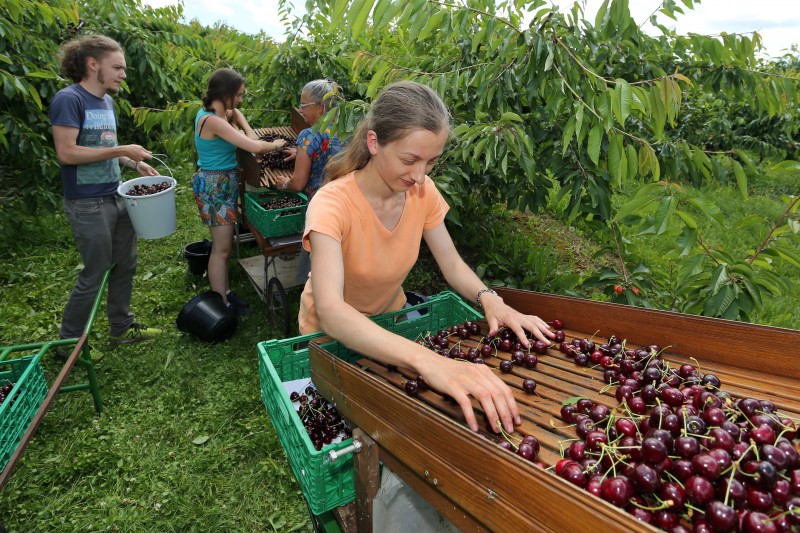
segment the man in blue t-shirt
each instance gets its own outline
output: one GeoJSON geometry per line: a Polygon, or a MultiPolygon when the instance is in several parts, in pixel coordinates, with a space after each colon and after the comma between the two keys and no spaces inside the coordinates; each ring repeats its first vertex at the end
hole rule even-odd
{"type": "MultiPolygon", "coordinates": [[[[152,158],[151,152],[139,145],[118,145],[114,104],[110,95],[117,93],[126,75],[126,63],[122,47],[112,39],[98,35],[85,37],[66,43],[62,48],[61,72],[75,83],[58,92],[50,102],[50,117],[56,153],[61,165],[65,212],[70,223],[83,265],[64,312],[59,333],[62,338],[75,338],[83,333],[105,273],[112,264],[116,264],[109,277],[107,307],[111,341],[120,344],[145,340],[161,332],[157,329],[145,327],[135,321],[130,309],[133,282],[137,261],[137,244],[134,230],[122,199],[117,194],[120,177],[120,165],[135,169],[141,176],[155,176],[159,173],[144,161],[152,158]]],[[[66,353],[59,349],[59,356],[66,357],[66,353]]]]}

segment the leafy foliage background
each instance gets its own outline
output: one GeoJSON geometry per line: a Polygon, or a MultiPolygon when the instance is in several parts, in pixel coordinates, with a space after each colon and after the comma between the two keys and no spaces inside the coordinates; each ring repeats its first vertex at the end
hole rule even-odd
{"type": "MultiPolygon", "coordinates": [[[[798,54],[772,59],[758,57],[759,35],[678,36],[662,25],[658,36],[649,36],[630,15],[627,0],[607,0],[596,13],[585,13],[579,3],[562,13],[542,0],[466,0],[308,0],[303,18],[292,17],[290,4],[282,3],[279,15],[288,27],[282,43],[266,35],[247,35],[225,26],[210,28],[181,22],[182,7],[151,8],[135,0],[32,1],[6,0],[7,12],[0,16],[0,70],[4,99],[0,109],[0,143],[9,154],[0,161],[3,211],[53,209],[58,205],[58,174],[47,119],[47,101],[67,82],[58,76],[56,60],[59,44],[80,34],[100,32],[119,40],[126,50],[131,76],[117,101],[122,137],[184,162],[192,160],[191,124],[209,73],[225,65],[241,70],[248,81],[248,97],[243,109],[252,124],[284,124],[304,82],[324,76],[339,81],[349,102],[327,118],[346,137],[383,86],[397,79],[414,79],[436,88],[453,111],[453,140],[434,175],[451,206],[450,223],[463,228],[475,224],[475,215],[496,208],[540,212],[545,210],[593,234],[615,258],[604,272],[566,277],[556,272],[545,281],[517,270],[547,265],[546,254],[512,264],[498,260],[507,248],[505,238],[489,235],[487,256],[477,258],[488,280],[530,288],[542,287],[642,305],[748,321],[767,299],[796,288],[775,268],[784,263],[799,269],[797,204],[798,54]],[[784,207],[744,220],[723,220],[715,202],[716,190],[731,188],[746,200],[754,183],[789,174],[787,191],[774,199],[784,207]],[[635,243],[649,236],[669,239],[675,244],[663,253],[684,267],[674,276],[662,266],[644,263],[635,243]],[[749,243],[732,251],[729,244],[707,241],[707,224],[757,226],[756,231],[740,234],[749,243]]],[[[692,9],[694,0],[664,0],[660,11],[670,17],[692,9]]],[[[14,217],[0,217],[0,243],[13,240],[14,217]]]]}

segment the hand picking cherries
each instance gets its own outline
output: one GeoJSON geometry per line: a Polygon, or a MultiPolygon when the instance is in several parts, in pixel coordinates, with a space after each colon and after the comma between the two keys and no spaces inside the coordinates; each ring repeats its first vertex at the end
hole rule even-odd
{"type": "Polygon", "coordinates": [[[314,448],[318,451],[338,437],[348,439],[352,437],[352,430],[341,417],[336,409],[321,396],[312,384],[305,388],[304,394],[295,391],[290,394],[290,400],[298,404],[298,414],[312,442],[314,448]]]}
{"type": "Polygon", "coordinates": [[[164,182],[147,185],[138,184],[133,186],[126,194],[129,196],[144,196],[153,195],[168,190],[171,186],[169,182],[163,181],[164,182]]]}
{"type": "MultiPolygon", "coordinates": [[[[261,154],[257,154],[256,159],[262,172],[266,169],[280,169],[285,170],[294,168],[294,161],[285,162],[284,159],[288,156],[283,152],[283,148],[261,154]]],[[[291,146],[295,144],[298,139],[279,134],[267,134],[260,137],[259,140],[271,142],[282,139],[287,142],[287,146],[291,146]]]]}
{"type": "MultiPolygon", "coordinates": [[[[514,333],[508,329],[501,330],[497,336],[489,336],[481,337],[477,346],[469,347],[462,342],[467,341],[472,341],[472,336],[481,336],[481,325],[475,321],[468,321],[459,325],[455,325],[419,339],[417,343],[429,349],[442,356],[476,364],[486,364],[486,360],[496,355],[498,351],[509,352],[513,351],[511,360],[502,360],[497,364],[501,373],[512,374],[515,366],[533,370],[538,362],[537,356],[529,351],[532,350],[539,354],[546,354],[549,344],[529,338],[531,348],[525,351],[514,333]]],[[[533,379],[525,378],[520,380],[519,387],[525,392],[532,395],[535,391],[537,384],[533,379]]],[[[416,396],[418,392],[413,385],[406,384],[405,389],[409,395],[416,396]]]]}
{"type": "Polygon", "coordinates": [[[752,398],[735,398],[721,388],[721,381],[713,374],[704,374],[693,365],[685,364],[673,369],[662,357],[662,349],[655,345],[632,350],[613,336],[598,346],[591,338],[560,342],[559,350],[577,364],[602,370],[606,386],[601,392],[616,386],[614,395],[620,405],[613,410],[584,398],[571,398],[562,404],[561,417],[566,423],[575,425],[578,439],[565,442],[564,458],[554,467],[557,475],[656,527],[669,531],[800,532],[800,458],[795,421],[780,415],[772,401],[752,398]]]}

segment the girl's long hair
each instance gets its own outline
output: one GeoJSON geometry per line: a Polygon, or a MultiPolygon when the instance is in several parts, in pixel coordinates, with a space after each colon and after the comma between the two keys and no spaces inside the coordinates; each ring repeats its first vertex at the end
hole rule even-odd
{"type": "Polygon", "coordinates": [[[427,86],[411,81],[400,81],[387,86],[372,104],[370,110],[357,126],[345,147],[329,161],[325,168],[326,183],[365,167],[371,158],[367,145],[367,133],[371,130],[375,132],[379,143],[385,145],[403,137],[412,131],[422,129],[438,134],[443,128],[450,129],[450,112],[437,93],[427,86]]]}
{"type": "Polygon", "coordinates": [[[209,79],[206,92],[202,98],[203,108],[208,111],[212,111],[211,107],[214,100],[219,100],[225,104],[226,108],[236,95],[239,90],[245,83],[243,76],[234,70],[227,68],[221,68],[212,73],[209,79]]]}

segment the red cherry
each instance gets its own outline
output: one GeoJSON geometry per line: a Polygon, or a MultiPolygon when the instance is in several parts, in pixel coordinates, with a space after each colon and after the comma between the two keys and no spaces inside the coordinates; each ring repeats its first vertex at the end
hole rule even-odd
{"type": "Polygon", "coordinates": [[[626,506],[633,495],[633,486],[629,479],[623,476],[617,476],[615,477],[609,477],[604,480],[601,485],[601,497],[605,500],[614,505],[620,507],[626,506]]]}
{"type": "Polygon", "coordinates": [[[742,515],[741,530],[745,533],[778,533],[777,527],[767,514],[755,511],[747,511],[742,515]]]}
{"type": "Polygon", "coordinates": [[[694,504],[701,506],[706,504],[711,501],[714,496],[714,485],[707,479],[698,475],[696,475],[691,477],[686,481],[685,488],[687,498],[694,504]]]}
{"type": "Polygon", "coordinates": [[[705,518],[709,526],[716,532],[734,531],[737,521],[737,515],[733,508],[720,501],[716,500],[706,505],[705,512],[705,518]]]}

